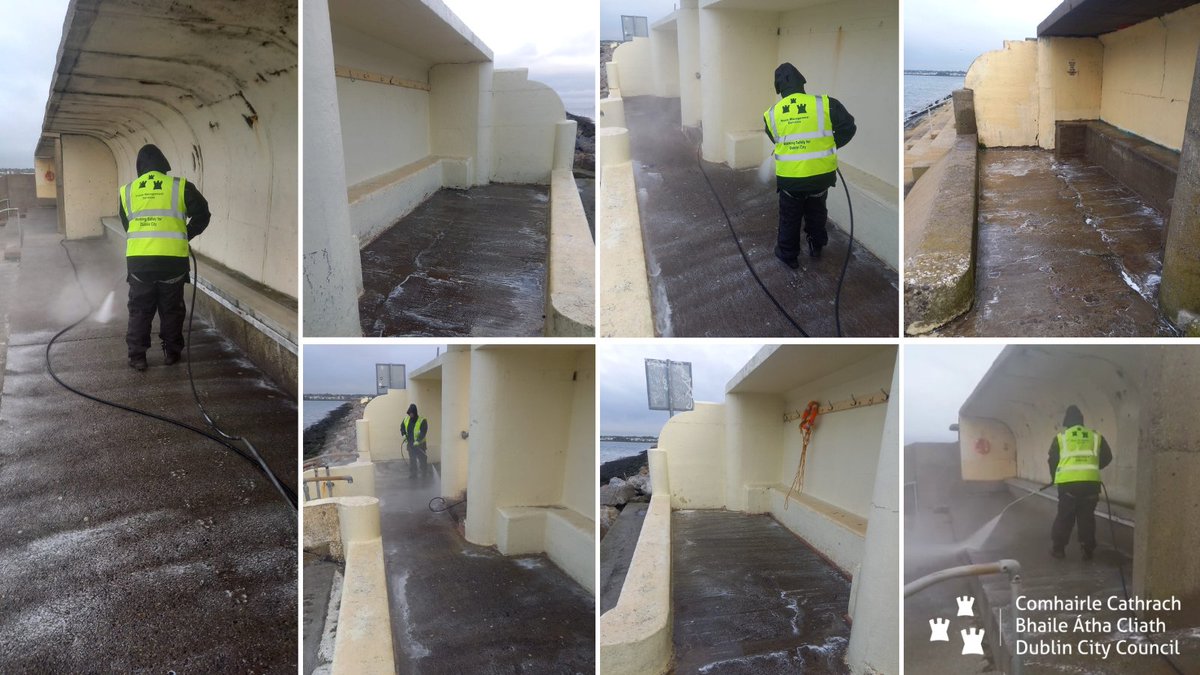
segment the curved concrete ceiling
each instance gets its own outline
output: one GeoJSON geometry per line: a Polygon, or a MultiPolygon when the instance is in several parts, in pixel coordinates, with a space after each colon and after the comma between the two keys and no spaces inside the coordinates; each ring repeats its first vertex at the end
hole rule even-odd
{"type": "Polygon", "coordinates": [[[69,6],[42,130],[49,134],[82,134],[107,140],[143,128],[165,125],[166,116],[187,117],[190,112],[240,97],[248,125],[258,114],[242,92],[253,83],[263,83],[297,67],[296,4],[271,0],[198,0],[167,3],[151,3],[135,0],[76,0],[69,6]]]}
{"type": "Polygon", "coordinates": [[[1038,37],[1092,37],[1108,33],[1197,4],[1198,0],[1140,0],[1136,2],[1125,0],[1065,0],[1040,23],[1037,30],[1038,37]]]}
{"type": "Polygon", "coordinates": [[[492,61],[493,53],[451,10],[438,0],[339,0],[329,4],[331,22],[342,24],[391,45],[402,47],[405,51],[435,63],[468,63],[492,61]]]}

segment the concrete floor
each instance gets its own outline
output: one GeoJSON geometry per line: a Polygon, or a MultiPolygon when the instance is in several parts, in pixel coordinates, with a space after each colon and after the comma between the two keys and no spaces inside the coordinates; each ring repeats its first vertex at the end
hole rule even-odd
{"type": "Polygon", "coordinates": [[[644,502],[627,504],[600,543],[600,592],[601,614],[613,608],[619,600],[620,596],[645,518],[649,505],[644,502]]]}
{"type": "Polygon", "coordinates": [[[810,547],[769,516],[720,511],[677,511],[672,514],[672,566],[675,674],[793,673],[818,674],[849,672],[843,661],[850,630],[844,618],[849,602],[850,582],[810,547]]]}
{"type": "Polygon", "coordinates": [[[320,643],[328,615],[335,575],[342,572],[341,564],[304,553],[303,612],[303,673],[310,674],[322,661],[319,656],[320,643]]]}
{"type": "MultiPolygon", "coordinates": [[[[58,238],[54,209],[30,209],[20,269],[12,289],[6,377],[0,403],[0,522],[0,662],[6,672],[297,672],[296,515],[257,471],[214,442],[183,430],[88,401],[59,387],[47,376],[44,358],[48,338],[86,311],[58,238]]],[[[297,405],[219,335],[198,324],[192,352],[196,381],[212,415],[228,430],[247,433],[286,483],[295,486],[297,405]]],[[[194,405],[183,365],[163,367],[157,346],[150,353],[151,369],[140,374],[126,366],[124,281],[116,289],[115,312],[110,323],[86,322],[53,347],[53,363],[61,378],[88,392],[204,425],[194,405]]],[[[120,251],[100,239],[68,243],[93,302],[99,303],[125,266],[120,251]]]]}
{"type": "Polygon", "coordinates": [[[481,336],[522,337],[543,335],[549,212],[547,186],[494,184],[465,190],[442,189],[361,250],[364,292],[359,301],[362,327],[366,337],[409,336],[481,336]]]}
{"type": "Polygon", "coordinates": [[[989,149],[980,151],[978,238],[975,302],[972,310],[931,335],[978,337],[1123,337],[1176,335],[1176,331],[1158,315],[1157,298],[1164,234],[1164,218],[1104,171],[1079,159],[1056,160],[1050,152],[1037,149],[989,149]]]}
{"type": "MultiPolygon", "coordinates": [[[[1094,561],[1083,562],[1074,534],[1064,561],[1051,558],[1049,531],[1056,507],[1054,502],[1035,495],[1010,508],[979,550],[962,550],[952,544],[967,539],[1016,498],[1002,483],[965,482],[947,474],[918,482],[918,509],[909,509],[905,524],[905,582],[941,568],[1013,558],[1022,564],[1023,592],[1031,598],[1090,596],[1103,598],[1124,596],[1117,565],[1121,565],[1132,593],[1131,528],[1117,524],[1115,548],[1107,519],[1097,518],[1097,549],[1094,561]]],[[[971,626],[995,631],[995,613],[1003,608],[1005,644],[1012,645],[1011,594],[1006,576],[998,575],[938,584],[905,601],[905,667],[927,673],[1007,672],[1008,655],[1002,655],[992,664],[992,652],[985,640],[986,657],[962,656],[956,631],[971,626]],[[955,596],[976,596],[976,609],[991,607],[991,617],[957,618],[955,596]],[[930,643],[929,619],[941,616],[952,620],[952,642],[930,643]]],[[[1173,675],[1175,671],[1159,656],[1086,656],[1076,655],[1026,656],[1024,672],[1028,675],[1060,673],[1173,675]]],[[[1174,661],[1186,673],[1200,672],[1200,627],[1174,631],[1157,639],[1160,643],[1179,638],[1183,654],[1174,661]]],[[[1041,621],[1057,616],[1073,621],[1077,615],[1116,623],[1121,613],[1107,610],[1095,613],[1024,612],[1024,616],[1041,621]]],[[[1066,634],[1058,637],[1071,644],[1097,634],[1066,634]]],[[[1098,636],[1109,643],[1132,636],[1115,632],[1098,636]]],[[[1026,635],[1026,639],[1036,642],[1049,637],[1026,635]]],[[[1102,500],[1099,511],[1106,509],[1102,500]]]]}
{"type": "MultiPolygon", "coordinates": [[[[750,274],[698,164],[698,134],[682,132],[678,98],[631,97],[624,102],[630,138],[656,330],[665,337],[756,336],[800,336],[750,274]]],[[[811,336],[835,336],[834,297],[849,238],[831,224],[829,244],[822,258],[814,259],[803,252],[799,271],[788,268],[773,255],[778,229],[778,198],[774,186],[758,183],[756,170],[733,171],[722,164],[703,164],[733,222],[734,227],[758,275],[799,325],[811,336]]],[[[896,336],[898,328],[898,274],[860,246],[855,245],[841,299],[843,333],[847,336],[896,336]]],[[[828,199],[845,199],[839,185],[828,199]]]]}
{"type": "Polygon", "coordinates": [[[462,518],[466,505],[454,508],[450,513],[431,513],[427,502],[440,493],[437,475],[410,480],[406,461],[376,463],[376,489],[381,501],[381,519],[397,671],[416,674],[589,673],[595,670],[595,599],[543,555],[506,558],[493,548],[469,544],[458,531],[455,518],[462,518]]]}

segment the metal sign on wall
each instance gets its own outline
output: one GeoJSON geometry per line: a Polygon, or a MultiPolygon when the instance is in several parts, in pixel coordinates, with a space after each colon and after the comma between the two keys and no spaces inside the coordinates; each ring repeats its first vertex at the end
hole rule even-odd
{"type": "Polygon", "coordinates": [[[623,41],[627,42],[631,41],[634,37],[648,37],[648,20],[646,16],[621,15],[621,19],[622,25],[623,41]]]}
{"type": "Polygon", "coordinates": [[[389,389],[406,389],[406,369],[404,364],[376,364],[377,395],[386,395],[389,389]]]}
{"type": "Polygon", "coordinates": [[[681,362],[659,359],[645,359],[647,389],[649,408],[653,410],[667,410],[672,414],[676,411],[689,411],[694,409],[692,372],[690,362],[681,362]]]}

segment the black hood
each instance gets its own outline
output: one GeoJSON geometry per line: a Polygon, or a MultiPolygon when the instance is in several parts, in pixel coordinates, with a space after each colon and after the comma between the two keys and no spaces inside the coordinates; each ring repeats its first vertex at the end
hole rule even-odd
{"type": "Polygon", "coordinates": [[[407,414],[413,416],[418,416],[418,410],[416,404],[410,404],[407,410],[407,414]]]}
{"type": "Polygon", "coordinates": [[[151,171],[156,171],[162,173],[166,173],[170,171],[171,167],[166,157],[158,147],[152,144],[147,144],[140,149],[137,158],[136,165],[136,169],[139,176],[151,171]]]}
{"type": "Polygon", "coordinates": [[[1066,428],[1083,425],[1084,419],[1080,410],[1074,405],[1070,405],[1066,410],[1063,420],[1063,426],[1066,428]]]}
{"type": "Polygon", "coordinates": [[[774,82],[775,92],[781,96],[785,96],[797,93],[804,93],[804,87],[806,80],[802,74],[790,63],[783,63],[775,69],[774,82]]]}

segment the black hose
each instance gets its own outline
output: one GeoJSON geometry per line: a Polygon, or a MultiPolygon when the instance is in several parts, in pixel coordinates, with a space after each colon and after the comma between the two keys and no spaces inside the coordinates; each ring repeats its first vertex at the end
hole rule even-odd
{"type": "MultiPolygon", "coordinates": [[[[701,154],[701,145],[697,145],[697,163],[706,182],[716,200],[725,219],[731,235],[748,269],[760,287],[787,321],[804,337],[811,337],[782,305],[758,275],[747,254],[735,229],[730,216],[723,203],[704,166],[701,154]]],[[[840,295],[851,255],[854,238],[854,219],[852,205],[846,182],[838,167],[837,174],[841,179],[847,199],[849,209],[850,223],[849,239],[846,256],[839,279],[835,295],[835,324],[837,337],[842,337],[840,318],[840,295]]]]}
{"type": "MultiPolygon", "coordinates": [[[[1113,548],[1119,555],[1123,556],[1123,553],[1117,548],[1117,544],[1114,521],[1111,504],[1106,485],[1102,481],[1101,483],[1107,507],[1108,515],[1108,519],[1113,548]]],[[[1123,562],[1118,560],[1117,566],[1123,592],[1127,605],[1130,600],[1130,596],[1123,570],[1123,562]]],[[[1166,654],[1159,654],[1178,675],[1185,675],[1182,669],[1166,654]]],[[[1148,633],[1140,632],[1140,634],[1150,642],[1154,644],[1159,644],[1148,633]]]]}
{"type": "MultiPolygon", "coordinates": [[[[89,309],[84,315],[55,334],[47,344],[45,352],[45,360],[48,374],[58,384],[69,391],[86,399],[108,406],[154,419],[198,434],[221,445],[246,461],[267,475],[293,509],[297,507],[295,495],[278,481],[275,475],[250,446],[253,457],[247,454],[227,440],[196,426],[156,413],[101,398],[78,389],[64,382],[55,372],[52,364],[51,351],[55,343],[65,334],[79,325],[91,315],[93,310],[84,285],[79,276],[78,269],[64,240],[60,239],[59,243],[62,247],[72,268],[74,278],[89,309]]],[[[189,324],[189,346],[190,344],[190,322],[189,324]]],[[[191,377],[189,357],[189,378],[191,377]]]]}
{"type": "Polygon", "coordinates": [[[432,498],[428,504],[428,509],[435,513],[440,513],[448,511],[456,506],[466,503],[467,499],[447,505],[445,498],[440,496],[432,498]],[[434,503],[439,501],[441,502],[441,508],[434,508],[434,503]]]}

